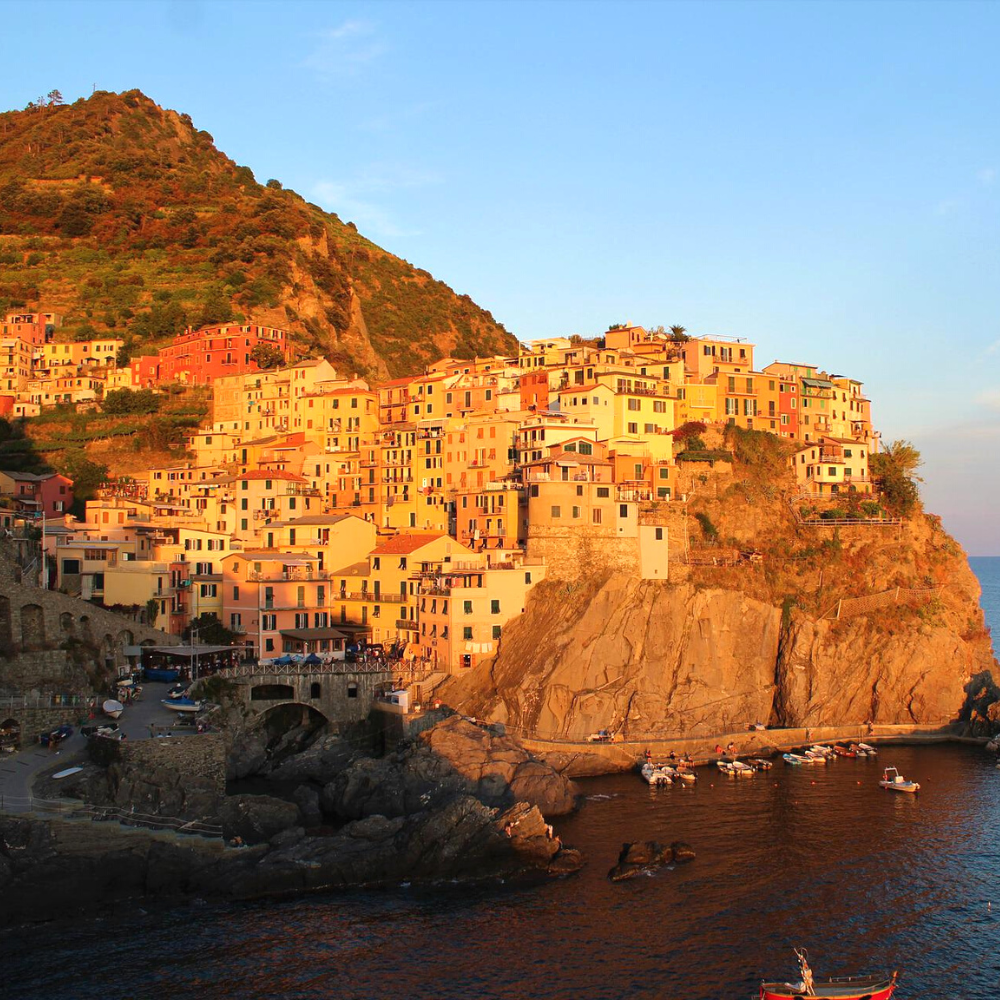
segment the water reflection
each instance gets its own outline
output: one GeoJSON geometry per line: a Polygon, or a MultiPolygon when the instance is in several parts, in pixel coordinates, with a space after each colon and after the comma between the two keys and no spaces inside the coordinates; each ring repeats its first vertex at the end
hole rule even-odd
{"type": "Polygon", "coordinates": [[[210,906],[51,931],[28,930],[5,936],[5,986],[23,999],[69,993],[73,996],[277,997],[538,998],[579,997],[704,1000],[749,997],[760,978],[792,974],[791,945],[806,946],[820,976],[903,968],[900,998],[986,998],[999,991],[998,920],[986,907],[997,889],[999,771],[979,748],[947,746],[885,749],[878,761],[838,760],[823,768],[786,767],[738,781],[703,770],[697,785],[650,790],[633,775],[591,780],[582,812],[557,825],[564,842],[583,848],[590,864],[576,877],[530,889],[504,886],[415,888],[230,906],[210,906]],[[605,879],[623,840],[687,840],[699,852],[696,862],[616,885],[605,879]],[[884,791],[876,783],[886,762],[923,785],[915,798],[884,791]]]}

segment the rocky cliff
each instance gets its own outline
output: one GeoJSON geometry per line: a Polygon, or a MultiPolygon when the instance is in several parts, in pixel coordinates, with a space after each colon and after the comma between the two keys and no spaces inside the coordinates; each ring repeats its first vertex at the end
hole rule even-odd
{"type": "Polygon", "coordinates": [[[470,714],[506,723],[513,732],[545,738],[581,738],[603,727],[632,738],[723,733],[758,721],[777,726],[813,726],[858,723],[946,723],[984,716],[999,695],[991,677],[996,666],[978,602],[979,587],[963,552],[932,516],[917,514],[901,525],[822,527],[800,524],[780,487],[766,495],[729,476],[689,504],[691,539],[698,545],[697,512],[735,549],[754,553],[731,566],[678,559],[664,583],[602,571],[574,580],[549,578],[532,591],[525,614],[505,628],[498,657],[448,685],[441,696],[470,714]]]}

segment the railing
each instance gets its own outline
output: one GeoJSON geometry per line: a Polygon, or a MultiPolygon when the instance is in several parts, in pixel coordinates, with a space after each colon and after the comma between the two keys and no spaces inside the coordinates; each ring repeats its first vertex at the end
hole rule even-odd
{"type": "Polygon", "coordinates": [[[224,679],[261,678],[272,676],[295,677],[328,674],[350,674],[361,673],[368,674],[389,673],[393,672],[393,666],[384,663],[372,662],[351,662],[341,659],[335,659],[328,654],[317,654],[322,662],[318,664],[293,663],[285,664],[267,664],[263,661],[253,664],[244,664],[219,670],[213,675],[224,679]]]}
{"type": "Polygon", "coordinates": [[[56,694],[38,695],[33,696],[9,697],[0,698],[0,712],[6,712],[10,713],[16,710],[51,708],[80,708],[87,707],[94,698],[81,695],[56,694]]]}
{"type": "Polygon", "coordinates": [[[96,806],[68,800],[52,800],[35,797],[13,797],[0,794],[0,812],[11,813],[32,813],[50,817],[59,817],[71,820],[116,821],[123,825],[204,837],[222,838],[222,826],[206,823],[199,820],[188,820],[142,813],[116,806],[96,806]]]}
{"type": "Polygon", "coordinates": [[[416,620],[402,619],[397,619],[394,624],[394,628],[413,631],[415,632],[419,630],[419,624],[416,620]]]}

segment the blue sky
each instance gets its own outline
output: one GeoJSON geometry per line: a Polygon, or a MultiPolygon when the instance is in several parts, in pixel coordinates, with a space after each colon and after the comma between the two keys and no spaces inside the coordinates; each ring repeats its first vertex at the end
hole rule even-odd
{"type": "Polygon", "coordinates": [[[364,234],[476,299],[520,338],[601,333],[611,322],[682,324],[693,334],[726,334],[756,341],[760,365],[777,358],[812,363],[865,381],[884,439],[909,438],[925,453],[925,503],[973,554],[1000,554],[1000,119],[1000,5],[974,3],[278,3],[53,3],[0,2],[6,38],[36,41],[5,46],[0,105],[16,108],[57,86],[70,101],[93,90],[139,88],[162,105],[185,111],[235,160],[355,222],[364,234]]]}

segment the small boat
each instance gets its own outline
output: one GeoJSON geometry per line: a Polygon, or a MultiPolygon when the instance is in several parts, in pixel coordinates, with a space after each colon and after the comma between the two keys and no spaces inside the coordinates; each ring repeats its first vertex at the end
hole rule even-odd
{"type": "Polygon", "coordinates": [[[189,687],[189,685],[180,683],[172,686],[167,692],[167,697],[172,700],[176,700],[185,697],[189,687]]]}
{"type": "Polygon", "coordinates": [[[870,756],[877,756],[878,751],[876,747],[863,743],[858,743],[857,745],[858,749],[870,756]]]}
{"type": "Polygon", "coordinates": [[[761,982],[760,1000],[807,1000],[813,998],[836,1000],[890,1000],[896,988],[898,973],[894,971],[891,976],[869,975],[815,979],[803,952],[796,949],[800,970],[801,981],[797,983],[761,982]]]}
{"type": "Polygon", "coordinates": [[[791,752],[787,752],[782,755],[783,760],[788,764],[795,766],[800,766],[809,763],[809,759],[791,752]]]}
{"type": "Polygon", "coordinates": [[[643,778],[652,786],[670,785],[672,782],[671,778],[665,770],[647,761],[642,767],[640,772],[643,778]]]}
{"type": "Polygon", "coordinates": [[[886,767],[883,773],[883,777],[879,782],[879,786],[895,791],[909,793],[916,793],[920,788],[919,783],[907,780],[901,775],[895,767],[886,767]]]}
{"type": "Polygon", "coordinates": [[[844,745],[838,744],[833,747],[835,755],[846,758],[856,758],[857,754],[856,750],[844,745]]]}
{"type": "Polygon", "coordinates": [[[170,710],[182,713],[191,713],[199,711],[202,706],[202,701],[194,701],[186,696],[174,699],[162,699],[160,703],[170,710]]]}
{"type": "Polygon", "coordinates": [[[992,752],[997,752],[1000,748],[1000,738],[995,737],[985,744],[985,750],[992,752]]]}
{"type": "Polygon", "coordinates": [[[694,784],[697,780],[697,776],[694,771],[682,768],[672,766],[666,769],[674,781],[679,781],[686,784],[694,784]]]}
{"type": "Polygon", "coordinates": [[[833,748],[819,744],[814,744],[809,749],[813,752],[829,758],[835,755],[833,748]]]}
{"type": "Polygon", "coordinates": [[[756,771],[764,771],[772,769],[773,763],[769,760],[761,758],[748,758],[747,763],[756,771]]]}
{"type": "Polygon", "coordinates": [[[742,761],[738,760],[730,761],[720,760],[716,762],[719,769],[724,773],[735,776],[749,776],[755,773],[753,767],[742,761]]]}
{"type": "Polygon", "coordinates": [[[119,718],[124,710],[123,703],[113,699],[109,699],[103,702],[102,709],[104,714],[113,719],[119,718]]]}
{"type": "Polygon", "coordinates": [[[807,758],[807,763],[816,764],[827,764],[827,755],[818,752],[810,748],[803,751],[801,755],[807,758]]]}

